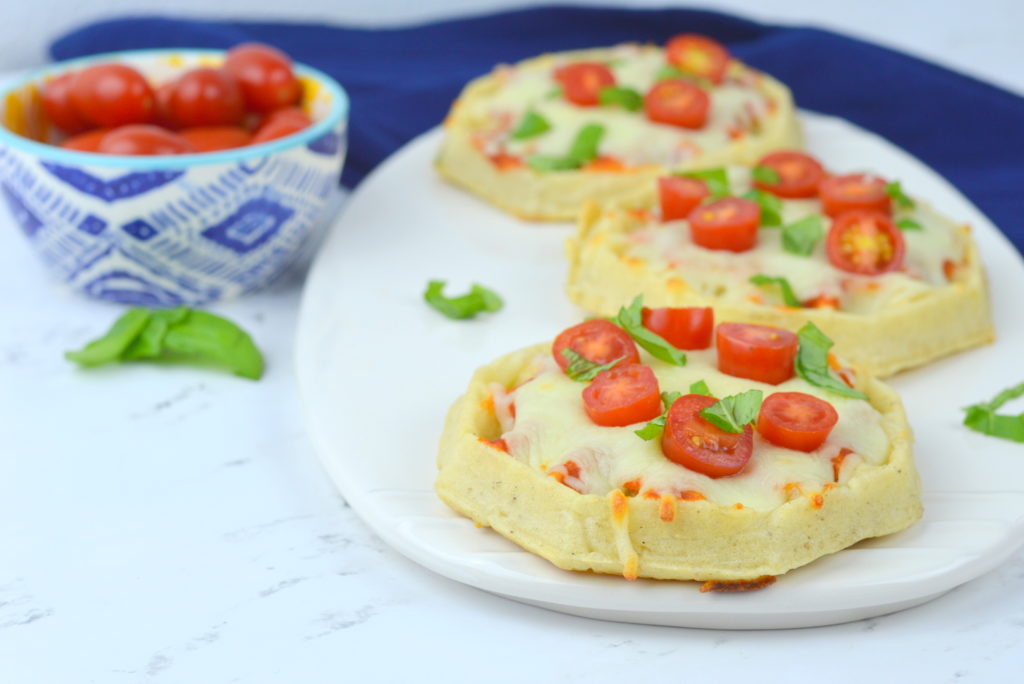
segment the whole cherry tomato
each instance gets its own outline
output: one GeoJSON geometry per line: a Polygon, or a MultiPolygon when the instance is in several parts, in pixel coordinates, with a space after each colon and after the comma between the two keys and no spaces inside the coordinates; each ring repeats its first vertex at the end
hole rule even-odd
{"type": "Polygon", "coordinates": [[[278,110],[272,113],[260,124],[253,137],[252,144],[256,144],[265,142],[290,135],[305,129],[313,123],[312,119],[301,110],[295,107],[278,110]]]}
{"type": "Polygon", "coordinates": [[[43,107],[48,119],[65,133],[72,134],[80,133],[90,128],[89,124],[80,117],[73,107],[70,101],[70,86],[74,73],[66,73],[47,82],[43,88],[42,97],[43,107]]]}
{"type": "Polygon", "coordinates": [[[235,126],[209,126],[205,127],[196,127],[184,129],[179,132],[180,136],[186,140],[194,147],[196,152],[208,152],[236,148],[250,144],[252,135],[243,128],[235,126]]]}
{"type": "Polygon", "coordinates": [[[233,76],[223,70],[210,68],[196,68],[182,75],[174,84],[170,99],[170,111],[172,120],[182,127],[213,126],[227,126],[239,124],[245,111],[245,104],[241,89],[233,76]]]}
{"type": "Polygon", "coordinates": [[[100,128],[73,136],[62,142],[60,146],[66,149],[88,152],[98,152],[101,141],[112,129],[106,128],[100,128]]]}
{"type": "Polygon", "coordinates": [[[186,140],[182,136],[157,126],[144,124],[123,126],[112,131],[102,138],[98,149],[99,153],[122,155],[162,155],[185,154],[196,152],[195,148],[186,140]]]}
{"type": "Polygon", "coordinates": [[[753,445],[753,429],[747,424],[740,433],[729,433],[702,418],[699,412],[717,402],[717,398],[696,394],[688,394],[677,399],[669,409],[662,437],[662,451],[668,459],[691,470],[716,479],[737,473],[746,465],[752,455],[753,445]]]}
{"type": "Polygon", "coordinates": [[[585,411],[595,424],[610,427],[620,427],[646,421],[652,420],[661,414],[662,406],[657,378],[650,367],[636,363],[618,364],[611,369],[600,372],[582,392],[585,411]]]}
{"type": "Polygon", "coordinates": [[[152,121],[155,108],[155,100],[153,91],[144,77],[134,69],[124,64],[99,64],[84,68],[73,75],[69,88],[69,100],[77,113],[84,121],[98,126],[113,127],[152,121]]]}
{"type": "Polygon", "coordinates": [[[618,326],[604,319],[592,319],[566,329],[556,337],[552,346],[553,357],[563,371],[567,369],[569,361],[561,351],[568,348],[592,363],[602,365],[623,357],[622,363],[639,363],[640,359],[636,344],[628,333],[618,326]]]}
{"type": "Polygon", "coordinates": [[[554,79],[561,84],[565,99],[580,106],[595,106],[599,104],[600,91],[604,88],[614,86],[615,82],[614,74],[606,65],[596,62],[580,62],[557,68],[554,73],[554,79]]]}
{"type": "Polygon", "coordinates": [[[269,112],[279,108],[296,104],[301,96],[301,84],[293,73],[291,59],[282,52],[268,45],[257,43],[246,43],[231,49],[228,53],[224,66],[225,70],[235,78],[240,86],[247,108],[257,112],[269,112]]]}

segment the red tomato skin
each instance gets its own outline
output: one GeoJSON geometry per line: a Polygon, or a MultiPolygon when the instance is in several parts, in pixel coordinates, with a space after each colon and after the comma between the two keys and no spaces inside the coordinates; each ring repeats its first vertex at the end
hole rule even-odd
{"type": "Polygon", "coordinates": [[[616,81],[613,73],[606,65],[595,62],[580,62],[561,67],[555,70],[553,77],[562,86],[565,99],[579,106],[597,106],[599,102],[600,91],[604,88],[614,86],[616,81]]]}
{"type": "Polygon", "coordinates": [[[645,308],[641,309],[643,326],[659,335],[675,347],[685,350],[694,350],[705,349],[710,346],[714,323],[713,309],[709,307],[645,308]]]}
{"type": "Polygon", "coordinates": [[[710,107],[710,99],[706,92],[698,86],[688,81],[680,79],[666,79],[655,84],[644,97],[644,108],[648,119],[655,122],[690,129],[700,129],[705,125],[710,107]]]}
{"type": "Polygon", "coordinates": [[[864,174],[848,174],[841,176],[827,177],[820,182],[818,192],[824,213],[830,217],[835,217],[846,212],[858,210],[878,211],[887,214],[891,214],[891,198],[885,193],[886,180],[881,178],[864,174]]]}
{"type": "Polygon", "coordinates": [[[251,144],[257,144],[291,135],[305,129],[313,123],[312,119],[302,111],[295,108],[287,108],[272,113],[260,124],[253,137],[251,144]]]}
{"type": "Polygon", "coordinates": [[[235,126],[210,126],[206,127],[194,127],[181,130],[179,134],[193,146],[198,153],[231,149],[248,145],[252,139],[252,135],[243,128],[235,126]]]}
{"type": "Polygon", "coordinates": [[[187,72],[176,80],[170,95],[169,108],[172,121],[181,127],[224,126],[237,125],[246,111],[241,89],[233,76],[223,70],[210,68],[197,68],[187,72]]]}
{"type": "Polygon", "coordinates": [[[697,34],[680,34],[670,39],[666,45],[666,58],[669,63],[682,70],[700,77],[709,79],[716,84],[721,83],[727,70],[730,59],[730,54],[725,46],[711,38],[697,34]]]}
{"type": "Polygon", "coordinates": [[[753,248],[757,244],[757,240],[761,210],[757,203],[743,198],[728,197],[698,207],[688,217],[691,237],[695,244],[707,249],[743,252],[753,248]]]}
{"type": "Polygon", "coordinates": [[[661,443],[663,454],[670,460],[682,466],[715,479],[735,474],[745,467],[753,452],[753,430],[748,424],[741,433],[728,433],[700,417],[699,412],[715,403],[717,398],[694,394],[688,394],[677,399],[669,409],[661,443]]]}
{"type": "Polygon", "coordinates": [[[600,372],[582,392],[585,411],[595,424],[608,427],[621,427],[652,420],[662,413],[662,405],[657,379],[650,367],[632,362],[631,364],[619,364],[614,368],[600,372]]]}
{"type": "Polygon", "coordinates": [[[771,443],[781,447],[806,452],[813,451],[822,445],[838,421],[838,414],[833,406],[828,402],[808,394],[799,392],[778,392],[770,395],[762,402],[757,422],[757,429],[763,438],[771,443]]]}
{"type": "Polygon", "coordinates": [[[552,355],[564,373],[570,363],[561,352],[565,348],[571,349],[592,363],[602,365],[624,356],[623,364],[638,364],[640,360],[638,349],[631,336],[618,326],[604,319],[592,319],[570,327],[558,335],[552,344],[552,355]]]}
{"type": "Polygon", "coordinates": [[[658,179],[659,198],[662,222],[685,219],[693,210],[709,197],[710,193],[705,182],[699,179],[682,176],[667,176],[658,179]]]}
{"type": "Polygon", "coordinates": [[[257,43],[247,43],[234,47],[229,51],[223,68],[236,79],[241,89],[246,106],[253,111],[264,113],[280,108],[296,104],[301,96],[301,84],[293,73],[291,60],[286,54],[268,45],[257,43]]]}
{"type": "Polygon", "coordinates": [[[171,107],[171,101],[176,85],[176,81],[169,81],[159,86],[154,90],[155,106],[153,124],[172,130],[179,128],[180,126],[174,119],[171,107]]]}
{"type": "Polygon", "coordinates": [[[169,155],[195,153],[195,149],[189,142],[177,134],[157,126],[142,124],[123,126],[115,129],[103,137],[97,151],[104,154],[127,155],[169,155]]]}
{"type": "Polygon", "coordinates": [[[152,120],[155,108],[155,99],[153,91],[143,76],[133,68],[122,64],[101,64],[87,67],[75,73],[70,83],[69,98],[77,114],[86,122],[104,127],[116,127],[131,124],[143,124],[152,120]]]}
{"type": "Polygon", "coordinates": [[[847,272],[865,275],[877,275],[898,269],[902,266],[905,254],[905,241],[902,233],[886,214],[874,211],[851,211],[840,215],[834,219],[826,238],[826,253],[833,266],[847,272]],[[857,263],[844,249],[844,235],[851,230],[856,230],[863,225],[872,225],[878,236],[887,241],[889,254],[887,258],[883,253],[881,262],[877,259],[872,263],[857,263]]]}
{"type": "Polygon", "coordinates": [[[70,85],[73,78],[73,73],[66,73],[49,81],[45,84],[41,95],[43,107],[48,119],[63,132],[71,135],[84,132],[91,126],[78,115],[70,101],[70,85]]]}
{"type": "Polygon", "coordinates": [[[88,152],[98,152],[101,140],[113,129],[105,128],[90,131],[73,136],[67,139],[59,145],[63,148],[77,151],[88,152]]]}
{"type": "Polygon", "coordinates": [[[730,322],[719,324],[716,331],[716,344],[719,370],[726,374],[775,385],[785,381],[793,376],[794,360],[798,345],[797,335],[787,330],[769,326],[730,322]]]}
{"type": "Polygon", "coordinates": [[[780,177],[780,183],[770,184],[754,181],[755,187],[787,199],[812,198],[817,196],[819,186],[826,176],[824,168],[814,157],[795,150],[784,150],[771,153],[762,158],[757,165],[776,171],[780,177]]]}

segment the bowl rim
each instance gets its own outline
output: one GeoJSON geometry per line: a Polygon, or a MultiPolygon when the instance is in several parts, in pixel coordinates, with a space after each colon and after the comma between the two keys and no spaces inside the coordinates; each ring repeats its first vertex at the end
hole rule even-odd
{"type": "MultiPolygon", "coordinates": [[[[297,133],[264,143],[215,152],[177,155],[161,155],[143,156],[102,154],[71,150],[23,137],[0,123],[0,144],[40,157],[47,161],[73,165],[102,166],[144,170],[170,169],[236,162],[269,155],[306,144],[332,131],[339,122],[347,119],[351,103],[347,91],[335,79],[315,68],[296,62],[292,65],[297,75],[315,79],[332,94],[331,108],[327,115],[309,127],[297,133]]],[[[113,51],[57,62],[26,72],[0,89],[0,102],[5,102],[9,94],[31,82],[92,63],[127,57],[158,57],[162,55],[212,56],[223,57],[228,50],[205,48],[162,48],[113,51]]]]}

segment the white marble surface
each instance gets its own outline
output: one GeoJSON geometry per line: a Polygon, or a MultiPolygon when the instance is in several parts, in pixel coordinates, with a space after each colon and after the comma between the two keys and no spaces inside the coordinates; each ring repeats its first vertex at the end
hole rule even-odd
{"type": "MultiPolygon", "coordinates": [[[[777,632],[714,632],[607,623],[562,615],[508,601],[447,581],[409,562],[376,539],[335,494],[304,434],[291,362],[300,276],[250,298],[214,308],[248,328],[269,358],[268,373],[259,384],[195,369],[136,366],[81,372],[60,356],[103,331],[120,310],[65,292],[50,282],[5,213],[0,219],[0,527],[0,682],[183,682],[608,681],[699,676],[701,681],[827,681],[998,682],[1019,680],[1024,650],[1024,555],[931,603],[902,613],[841,626],[777,632]]],[[[1003,34],[998,18],[978,12],[964,18],[962,41],[953,41],[948,27],[908,29],[907,43],[938,53],[959,51],[973,70],[1024,90],[1021,73],[984,55],[1020,53],[1019,42],[991,44],[982,37],[1003,34]]],[[[871,33],[870,17],[850,29],[871,33]]]]}

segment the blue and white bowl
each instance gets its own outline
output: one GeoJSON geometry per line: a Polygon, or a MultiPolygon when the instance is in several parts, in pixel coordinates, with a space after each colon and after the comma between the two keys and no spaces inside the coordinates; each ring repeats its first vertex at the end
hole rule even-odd
{"type": "Polygon", "coordinates": [[[303,106],[316,123],[299,133],[263,144],[206,154],[155,156],[102,155],[68,150],[39,140],[57,140],[40,115],[39,89],[48,79],[99,61],[131,64],[156,85],[196,66],[218,66],[225,57],[220,51],[180,49],[118,52],[55,64],[22,78],[0,97],[0,197],[44,263],[62,282],[90,296],[120,303],[149,306],[198,305],[237,296],[268,284],[316,242],[339,190],[339,178],[347,146],[348,97],[342,87],[327,75],[299,64],[294,68],[303,85],[303,106]]]}

